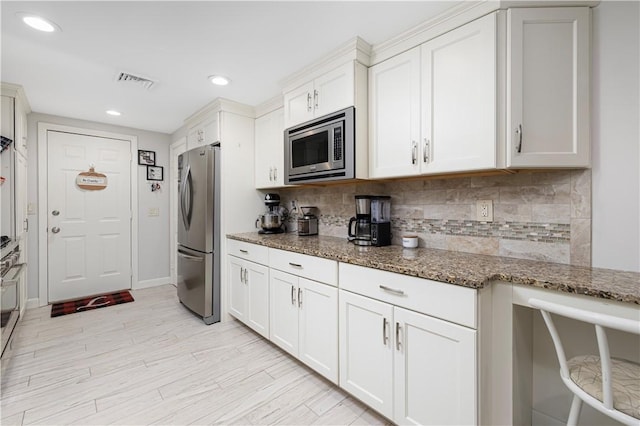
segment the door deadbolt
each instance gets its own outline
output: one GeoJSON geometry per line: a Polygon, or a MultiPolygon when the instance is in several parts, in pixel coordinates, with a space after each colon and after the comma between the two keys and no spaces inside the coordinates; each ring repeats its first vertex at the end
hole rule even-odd
{"type": "Polygon", "coordinates": [[[56,234],[60,232],[60,228],[58,227],[54,227],[51,229],[52,233],[56,234]]]}
{"type": "Polygon", "coordinates": [[[53,216],[57,216],[61,213],[57,210],[53,210],[52,213],[53,216]]]}

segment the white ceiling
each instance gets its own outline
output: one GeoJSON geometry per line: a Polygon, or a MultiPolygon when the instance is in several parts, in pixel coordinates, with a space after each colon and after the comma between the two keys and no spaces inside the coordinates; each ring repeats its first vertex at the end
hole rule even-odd
{"type": "Polygon", "coordinates": [[[23,85],[33,111],[168,133],[172,133],[182,125],[184,119],[215,98],[222,97],[255,106],[281,93],[280,81],[356,36],[376,45],[456,5],[460,1],[431,1],[287,2],[143,1],[138,2],[118,1],[19,2],[1,1],[1,81],[23,85]],[[61,27],[62,32],[42,33],[30,29],[16,16],[16,12],[31,12],[47,18],[61,27]],[[131,84],[116,83],[115,78],[121,70],[160,81],[150,91],[131,84]],[[227,87],[214,87],[206,78],[213,74],[224,74],[233,80],[227,87]],[[108,108],[122,111],[121,117],[110,117],[104,113],[108,108]]]}

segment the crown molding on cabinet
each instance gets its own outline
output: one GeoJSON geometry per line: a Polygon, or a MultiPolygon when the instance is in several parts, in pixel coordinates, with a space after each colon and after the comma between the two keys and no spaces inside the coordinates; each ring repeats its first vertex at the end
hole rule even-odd
{"type": "Polygon", "coordinates": [[[255,111],[255,117],[257,118],[267,114],[284,106],[284,98],[282,94],[280,94],[254,107],[255,111]]]}
{"type": "Polygon", "coordinates": [[[206,105],[184,120],[185,127],[190,127],[198,123],[207,118],[210,114],[221,111],[233,113],[250,118],[255,118],[255,109],[252,107],[238,102],[223,98],[217,98],[206,105]]]}
{"type": "Polygon", "coordinates": [[[464,2],[388,40],[373,46],[371,50],[369,67],[399,54],[456,28],[497,10],[510,8],[551,7],[574,7],[581,6],[596,7],[601,1],[577,0],[552,1],[536,0],[527,1],[511,0],[504,1],[484,0],[477,2],[464,2]]]}
{"type": "Polygon", "coordinates": [[[22,86],[10,83],[1,82],[1,95],[20,99],[22,103],[22,107],[27,115],[32,112],[32,111],[24,90],[22,86]]]}
{"type": "Polygon", "coordinates": [[[356,36],[329,54],[310,64],[300,70],[280,81],[280,85],[283,89],[283,92],[287,92],[300,86],[338,67],[350,61],[356,61],[368,67],[370,64],[370,59],[371,45],[361,38],[356,36]]]}

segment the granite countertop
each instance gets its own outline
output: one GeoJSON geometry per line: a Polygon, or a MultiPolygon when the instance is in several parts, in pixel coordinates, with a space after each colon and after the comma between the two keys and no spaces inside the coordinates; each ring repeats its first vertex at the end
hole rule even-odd
{"type": "Polygon", "coordinates": [[[492,281],[496,280],[626,302],[640,305],[640,273],[597,268],[581,267],[555,263],[424,248],[406,249],[400,246],[372,247],[358,247],[350,243],[344,238],[325,236],[306,236],[300,237],[292,233],[286,234],[264,235],[254,232],[250,233],[231,234],[226,237],[236,240],[372,268],[474,288],[483,288],[492,281]]]}

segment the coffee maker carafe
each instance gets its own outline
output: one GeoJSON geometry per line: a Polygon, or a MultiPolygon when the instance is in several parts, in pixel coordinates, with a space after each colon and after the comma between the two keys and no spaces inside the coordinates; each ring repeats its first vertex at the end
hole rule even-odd
{"type": "Polygon", "coordinates": [[[356,217],[352,217],[349,222],[348,231],[349,240],[356,245],[363,246],[385,246],[391,244],[390,202],[390,196],[355,195],[356,207],[356,217]]]}

